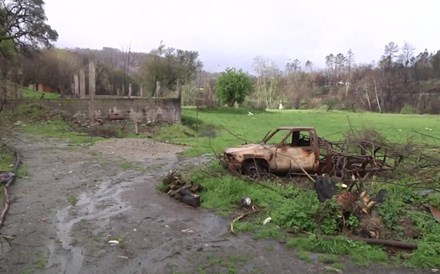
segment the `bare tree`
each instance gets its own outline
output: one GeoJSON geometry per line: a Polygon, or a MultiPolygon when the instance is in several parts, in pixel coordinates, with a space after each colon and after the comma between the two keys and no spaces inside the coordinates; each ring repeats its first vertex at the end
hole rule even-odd
{"type": "Polygon", "coordinates": [[[286,73],[288,74],[292,72],[301,71],[301,63],[299,59],[295,59],[292,61],[287,63],[286,66],[286,73]]]}
{"type": "Polygon", "coordinates": [[[309,60],[307,60],[305,64],[306,69],[311,73],[313,72],[313,63],[309,60]]]}
{"type": "Polygon", "coordinates": [[[257,91],[257,105],[260,106],[262,100],[264,100],[264,106],[269,109],[272,105],[275,99],[275,95],[277,91],[278,85],[278,77],[280,76],[280,72],[276,65],[274,61],[266,59],[258,55],[254,60],[254,64],[253,65],[254,69],[257,74],[257,83],[256,87],[257,91]]]}
{"type": "Polygon", "coordinates": [[[414,63],[415,60],[414,55],[415,48],[409,43],[405,41],[401,51],[401,53],[399,56],[399,60],[406,68],[410,65],[414,63]]]}
{"type": "Polygon", "coordinates": [[[399,49],[398,45],[393,42],[389,42],[385,47],[384,54],[382,59],[385,64],[388,68],[391,68],[394,60],[399,49]]]}
{"type": "Polygon", "coordinates": [[[350,48],[347,53],[347,59],[348,75],[350,79],[351,77],[351,73],[352,67],[355,61],[354,56],[354,54],[352,50],[350,48]]]}
{"type": "Polygon", "coordinates": [[[335,57],[333,54],[330,54],[325,57],[326,65],[326,69],[330,71],[330,72],[333,71],[334,67],[335,57]]]}
{"type": "Polygon", "coordinates": [[[343,69],[347,62],[347,58],[341,53],[338,53],[335,57],[334,59],[335,71],[337,81],[340,81],[341,74],[343,70],[343,69]]]}

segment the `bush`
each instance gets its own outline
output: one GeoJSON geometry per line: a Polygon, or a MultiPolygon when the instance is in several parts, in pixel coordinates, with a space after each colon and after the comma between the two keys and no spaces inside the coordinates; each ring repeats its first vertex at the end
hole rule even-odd
{"type": "Polygon", "coordinates": [[[217,95],[222,101],[224,103],[231,107],[236,103],[242,103],[244,100],[246,95],[253,89],[253,85],[251,79],[246,73],[241,70],[237,70],[233,68],[229,68],[221,74],[217,81],[216,87],[216,91],[217,95]]]}
{"type": "Polygon", "coordinates": [[[409,105],[405,105],[404,108],[403,106],[400,112],[402,114],[415,114],[417,113],[416,108],[412,107],[414,106],[409,105]]]}
{"type": "Polygon", "coordinates": [[[315,218],[318,209],[320,205],[315,193],[311,191],[302,193],[295,198],[287,199],[279,207],[272,211],[271,215],[275,223],[281,226],[299,231],[315,231],[317,228],[317,224],[315,218]]]}

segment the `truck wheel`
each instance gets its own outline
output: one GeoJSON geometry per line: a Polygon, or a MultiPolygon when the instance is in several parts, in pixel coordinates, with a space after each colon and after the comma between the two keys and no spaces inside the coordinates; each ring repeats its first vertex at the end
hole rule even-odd
{"type": "Polygon", "coordinates": [[[245,175],[246,175],[254,179],[255,179],[259,178],[263,176],[265,172],[265,170],[255,162],[247,162],[244,167],[244,171],[245,175]]]}

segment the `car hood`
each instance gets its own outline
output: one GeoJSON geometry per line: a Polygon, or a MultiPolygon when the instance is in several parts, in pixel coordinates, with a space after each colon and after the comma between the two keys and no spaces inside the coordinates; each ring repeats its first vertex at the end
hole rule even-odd
{"type": "Polygon", "coordinates": [[[235,155],[240,154],[260,154],[267,150],[267,145],[264,146],[260,144],[245,144],[247,145],[237,146],[239,147],[226,148],[223,153],[235,155]]]}

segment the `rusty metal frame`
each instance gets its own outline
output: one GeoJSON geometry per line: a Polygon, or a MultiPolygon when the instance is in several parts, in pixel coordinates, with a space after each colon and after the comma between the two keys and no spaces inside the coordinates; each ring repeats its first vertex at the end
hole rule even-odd
{"type": "MultiPolygon", "coordinates": [[[[343,181],[350,184],[358,180],[362,181],[371,176],[386,172],[392,172],[398,165],[403,160],[403,156],[384,144],[376,142],[364,140],[356,140],[348,138],[343,142],[331,142],[317,136],[313,128],[309,127],[282,127],[275,130],[266,135],[261,144],[264,146],[269,139],[279,130],[291,130],[308,131],[313,130],[312,134],[314,134],[313,138],[317,138],[317,146],[313,148],[314,153],[319,154],[319,169],[314,171],[310,174],[311,171],[306,170],[298,163],[302,173],[299,173],[307,176],[310,180],[314,181],[312,175],[320,175],[325,174],[339,178],[343,181]]],[[[226,158],[220,158],[222,164],[231,171],[240,172],[231,160],[226,158]]],[[[254,158],[254,163],[259,159],[254,158]]],[[[283,156],[289,157],[287,154],[283,156]]],[[[295,161],[293,157],[290,158],[295,161]]]]}

